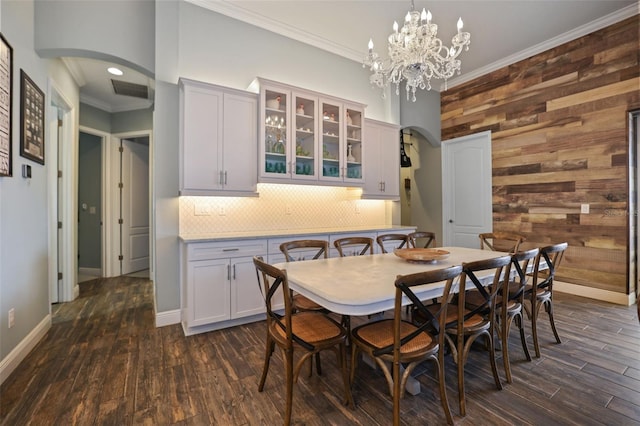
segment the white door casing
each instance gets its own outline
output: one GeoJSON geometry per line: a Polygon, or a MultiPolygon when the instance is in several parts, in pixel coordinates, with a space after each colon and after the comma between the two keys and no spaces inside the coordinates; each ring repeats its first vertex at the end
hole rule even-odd
{"type": "Polygon", "coordinates": [[[492,175],[491,152],[491,132],[487,131],[442,142],[443,198],[442,202],[443,210],[443,246],[456,246],[474,248],[479,248],[479,233],[492,231],[492,175]]]}
{"type": "Polygon", "coordinates": [[[122,194],[121,217],[123,222],[121,239],[122,249],[122,275],[149,268],[149,146],[123,138],[122,143],[122,194]]]}

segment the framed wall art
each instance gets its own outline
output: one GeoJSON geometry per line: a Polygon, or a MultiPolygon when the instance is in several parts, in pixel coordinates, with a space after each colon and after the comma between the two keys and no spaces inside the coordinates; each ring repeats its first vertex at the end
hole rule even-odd
{"type": "Polygon", "coordinates": [[[12,102],[13,52],[12,48],[0,32],[0,176],[12,176],[12,102]]]}
{"type": "Polygon", "coordinates": [[[20,121],[21,130],[20,147],[20,155],[36,162],[44,165],[45,158],[44,133],[44,109],[45,107],[44,94],[25,72],[21,68],[20,121]]]}

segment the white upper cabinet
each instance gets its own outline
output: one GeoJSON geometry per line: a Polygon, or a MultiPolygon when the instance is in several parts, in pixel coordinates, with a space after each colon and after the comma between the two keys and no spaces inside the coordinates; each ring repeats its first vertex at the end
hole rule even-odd
{"type": "Polygon", "coordinates": [[[399,200],[400,196],[399,182],[400,166],[400,157],[399,126],[369,119],[365,119],[364,124],[364,140],[367,146],[366,155],[365,183],[363,190],[362,198],[377,199],[399,200]]]}
{"type": "Polygon", "coordinates": [[[257,173],[255,167],[257,160],[257,96],[251,93],[186,79],[180,79],[180,195],[205,195],[256,196],[257,173]]]}
{"type": "Polygon", "coordinates": [[[362,185],[364,181],[363,172],[363,150],[361,125],[364,110],[362,105],[326,96],[322,94],[262,79],[256,79],[260,92],[260,107],[259,178],[260,182],[285,183],[299,183],[343,186],[362,185]]]}

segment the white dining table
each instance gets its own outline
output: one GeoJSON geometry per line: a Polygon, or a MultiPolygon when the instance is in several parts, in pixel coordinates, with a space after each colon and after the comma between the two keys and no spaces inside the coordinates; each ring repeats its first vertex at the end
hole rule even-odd
{"type": "MultiPolygon", "coordinates": [[[[286,270],[290,288],[335,313],[355,316],[376,314],[394,308],[395,296],[395,288],[394,283],[397,276],[444,268],[464,263],[504,256],[510,253],[460,247],[442,247],[438,249],[449,251],[449,255],[446,259],[433,262],[411,262],[397,256],[393,253],[342,257],[274,264],[278,268],[286,270]]],[[[413,287],[414,292],[419,299],[426,300],[441,296],[445,282],[413,287]]],[[[490,270],[487,277],[478,276],[479,279],[492,279],[494,274],[490,270]]],[[[468,281],[467,287],[472,289],[473,283],[468,281]]],[[[407,298],[403,304],[411,304],[407,298]]]]}

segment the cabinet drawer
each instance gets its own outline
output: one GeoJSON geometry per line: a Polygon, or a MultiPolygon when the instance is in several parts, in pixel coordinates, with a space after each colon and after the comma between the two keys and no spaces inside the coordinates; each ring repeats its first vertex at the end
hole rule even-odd
{"type": "Polygon", "coordinates": [[[188,245],[187,252],[187,257],[189,261],[196,260],[201,260],[221,258],[230,258],[252,256],[265,256],[267,253],[267,240],[242,240],[238,241],[215,242],[207,243],[192,243],[188,245]]]}

